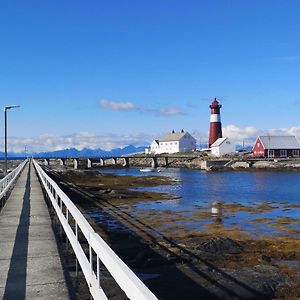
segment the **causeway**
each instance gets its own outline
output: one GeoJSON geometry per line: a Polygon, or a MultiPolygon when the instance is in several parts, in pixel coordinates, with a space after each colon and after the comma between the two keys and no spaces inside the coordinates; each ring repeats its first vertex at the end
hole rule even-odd
{"type": "Polygon", "coordinates": [[[48,210],[41,187],[33,166],[31,163],[27,163],[9,197],[4,207],[0,213],[0,299],[9,299],[13,300],[24,299],[45,299],[49,300],[54,299],[70,299],[62,264],[54,235],[48,210]]]}

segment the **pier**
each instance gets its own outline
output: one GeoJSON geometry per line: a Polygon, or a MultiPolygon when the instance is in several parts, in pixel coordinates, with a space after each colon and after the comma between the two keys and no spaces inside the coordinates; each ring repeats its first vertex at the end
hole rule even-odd
{"type": "Polygon", "coordinates": [[[77,264],[84,277],[92,299],[108,299],[100,283],[100,262],[103,264],[129,299],[143,300],[141,299],[157,299],[152,293],[93,229],[85,218],[69,198],[35,161],[29,160],[23,162],[14,170],[0,181],[0,196],[1,200],[0,225],[0,297],[4,299],[72,299],[75,294],[70,283],[67,283],[66,275],[68,271],[64,269],[46,202],[45,195],[50,206],[56,215],[56,221],[60,224],[61,232],[73,249],[77,264]],[[87,250],[81,243],[79,236],[83,236],[88,244],[87,250]]]}
{"type": "Polygon", "coordinates": [[[33,166],[27,163],[18,180],[6,204],[0,214],[0,293],[0,297],[6,299],[68,299],[69,295],[65,280],[62,264],[58,251],[54,234],[51,226],[51,222],[40,184],[33,166]]]}

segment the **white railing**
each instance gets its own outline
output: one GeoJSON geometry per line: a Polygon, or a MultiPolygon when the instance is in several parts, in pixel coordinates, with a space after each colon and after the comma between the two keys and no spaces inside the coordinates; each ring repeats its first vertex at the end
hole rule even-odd
{"type": "Polygon", "coordinates": [[[8,191],[12,186],[14,182],[24,168],[28,160],[26,159],[20,164],[12,171],[8,174],[2,179],[0,181],[0,199],[1,199],[6,195],[8,191]]]}
{"type": "Polygon", "coordinates": [[[34,159],[33,162],[41,181],[54,208],[67,237],[73,249],[81,268],[93,299],[108,299],[101,287],[100,280],[100,260],[129,299],[140,300],[158,300],[155,296],[132,271],[113,251],[97,233],[93,229],[89,223],[70,199],[49,176],[45,173],[37,162],[34,159]],[[78,227],[87,241],[89,246],[89,255],[86,255],[78,238],[78,227]],[[70,214],[75,222],[75,231],[70,224],[70,214]],[[93,253],[97,257],[96,262],[96,266],[93,266],[93,253]]]}

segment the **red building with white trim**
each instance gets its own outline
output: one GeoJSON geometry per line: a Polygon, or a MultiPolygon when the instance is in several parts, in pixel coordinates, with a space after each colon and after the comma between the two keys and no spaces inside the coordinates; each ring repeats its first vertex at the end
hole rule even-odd
{"type": "Polygon", "coordinates": [[[295,136],[258,136],[254,145],[252,151],[255,157],[281,158],[294,157],[299,157],[300,151],[300,145],[295,136]]]}

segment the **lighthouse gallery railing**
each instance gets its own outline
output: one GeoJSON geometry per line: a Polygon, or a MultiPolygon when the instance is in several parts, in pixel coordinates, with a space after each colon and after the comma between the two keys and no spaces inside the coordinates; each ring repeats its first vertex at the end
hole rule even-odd
{"type": "Polygon", "coordinates": [[[93,299],[108,299],[101,287],[100,280],[100,260],[129,299],[140,300],[151,300],[157,299],[155,296],[130,269],[113,251],[97,233],[93,229],[89,223],[70,199],[59,187],[42,169],[34,159],[33,162],[44,188],[50,200],[65,233],[73,249],[81,268],[93,299]],[[78,229],[79,227],[89,245],[89,256],[86,255],[78,238],[78,229]],[[69,222],[71,214],[75,222],[75,233],[69,222]],[[96,266],[93,266],[93,252],[96,256],[96,266]]]}

